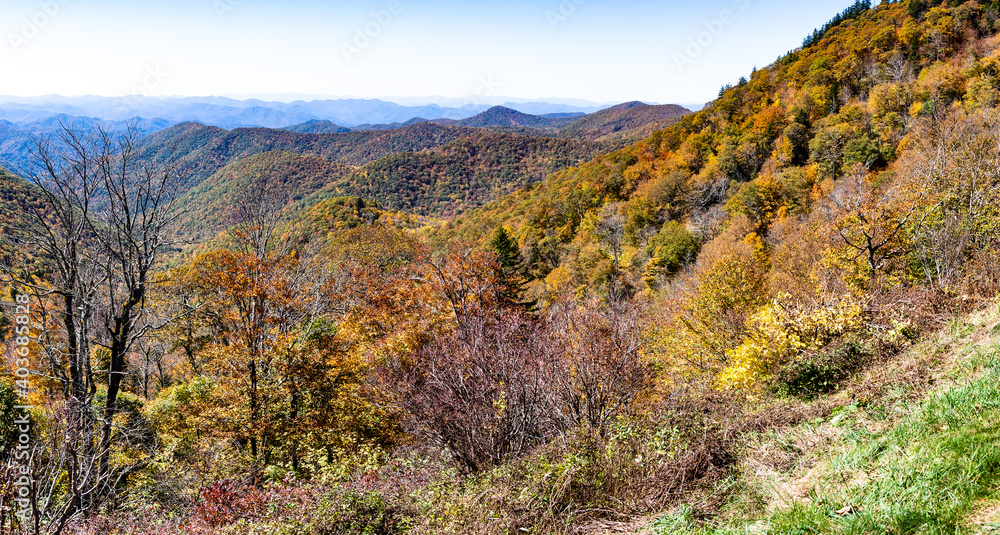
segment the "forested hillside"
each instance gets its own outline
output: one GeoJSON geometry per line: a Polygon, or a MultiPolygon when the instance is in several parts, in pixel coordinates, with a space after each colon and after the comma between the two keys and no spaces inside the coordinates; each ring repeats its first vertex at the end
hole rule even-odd
{"type": "MultiPolygon", "coordinates": [[[[38,191],[33,189],[27,182],[11,174],[0,166],[0,236],[10,236],[14,234],[14,230],[29,220],[31,211],[45,206],[38,191]]],[[[0,244],[0,255],[8,263],[17,259],[23,259],[25,251],[21,247],[4,239],[0,244]]]]}
{"type": "Polygon", "coordinates": [[[519,133],[543,133],[565,138],[609,142],[609,146],[620,147],[647,137],[653,132],[671,125],[691,111],[676,105],[649,105],[639,102],[628,102],[582,116],[578,114],[547,116],[530,115],[500,106],[494,107],[475,116],[461,120],[434,120],[436,124],[474,127],[519,133]]]}
{"type": "Polygon", "coordinates": [[[646,138],[654,132],[670,126],[691,112],[683,107],[672,105],[647,105],[640,102],[628,102],[590,114],[571,123],[560,131],[560,137],[577,137],[595,140],[634,142],[646,138]]]}
{"type": "Polygon", "coordinates": [[[315,156],[306,156],[284,151],[270,151],[242,158],[224,167],[186,193],[178,202],[177,209],[180,213],[180,229],[187,234],[194,232],[206,232],[211,236],[226,229],[240,218],[239,207],[233,204],[247,188],[259,188],[267,191],[281,202],[281,207],[290,209],[326,186],[351,172],[352,168],[315,156]]]}
{"type": "Polygon", "coordinates": [[[280,199],[287,219],[291,219],[320,200],[333,197],[354,196],[368,199],[389,210],[406,212],[416,216],[444,217],[477,207],[518,188],[541,180],[550,172],[589,160],[604,150],[603,145],[592,142],[490,132],[476,131],[440,147],[418,152],[405,152],[385,157],[359,167],[353,167],[323,158],[284,151],[270,151],[236,159],[185,193],[178,204],[180,227],[188,232],[199,231],[212,235],[226,229],[235,219],[233,200],[247,187],[259,188],[280,199]]]}
{"type": "MultiPolygon", "coordinates": [[[[993,148],[986,140],[974,145],[980,152],[972,155],[960,147],[991,132],[997,83],[991,9],[972,2],[955,7],[922,8],[908,3],[887,4],[828,29],[812,47],[783,56],[776,64],[725,90],[707,108],[633,146],[554,175],[542,183],[467,214],[448,225],[442,236],[480,239],[502,224],[512,227],[533,264],[534,276],[541,279],[556,269],[572,277],[573,287],[591,285],[616,270],[624,272],[633,290],[656,289],[665,279],[657,265],[665,232],[688,233],[708,247],[715,240],[741,240],[750,233],[768,253],[815,243],[818,252],[840,248],[845,256],[857,242],[850,232],[870,232],[858,218],[860,207],[849,205],[850,196],[878,204],[864,208],[875,211],[908,195],[918,195],[900,216],[908,225],[918,213],[922,233],[931,219],[920,210],[934,207],[943,190],[927,191],[934,176],[947,172],[943,162],[933,156],[940,151],[950,165],[985,165],[993,148]],[[600,233],[612,224],[622,243],[612,246],[600,233]],[[608,247],[620,247],[623,263],[607,264],[608,247]],[[591,268],[603,264],[604,275],[591,268]]],[[[855,266],[865,278],[882,269],[914,270],[874,252],[871,264],[855,266]]]]}
{"type": "MultiPolygon", "coordinates": [[[[527,114],[502,106],[495,106],[475,116],[465,119],[454,121],[450,123],[455,125],[482,128],[529,128],[550,131],[557,131],[573,122],[576,118],[572,116],[553,118],[527,114]]],[[[439,124],[450,124],[440,119],[435,121],[439,124]]]]}
{"type": "Polygon", "coordinates": [[[193,187],[227,165],[241,158],[265,152],[280,150],[310,156],[316,156],[347,165],[360,166],[381,158],[404,152],[419,151],[439,146],[476,132],[472,129],[454,128],[422,123],[399,129],[328,134],[307,134],[265,128],[241,128],[230,131],[194,123],[183,123],[152,135],[143,141],[142,156],[152,162],[171,162],[186,177],[185,188],[193,187]]]}
{"type": "Polygon", "coordinates": [[[482,132],[465,137],[437,148],[422,152],[400,154],[381,159],[364,166],[333,186],[336,192],[370,198],[391,208],[421,215],[448,216],[462,213],[521,187],[540,181],[550,173],[589,160],[606,149],[603,145],[592,142],[510,134],[482,132]]]}
{"type": "MultiPolygon", "coordinates": [[[[57,148],[59,160],[96,163],[48,167],[50,195],[36,219],[4,226],[4,244],[36,252],[40,270],[4,263],[4,335],[18,368],[33,353],[30,397],[39,446],[34,462],[47,497],[30,508],[51,533],[511,534],[516,533],[965,533],[995,525],[1000,448],[996,431],[998,296],[1000,289],[1000,12],[993,2],[855,2],[779,60],[721,89],[716,101],[635,143],[600,156],[607,138],[655,124],[632,116],[684,111],[626,105],[584,125],[603,142],[422,124],[386,131],[310,134],[260,129],[225,131],[186,123],[147,138],[57,148]],[[224,231],[176,255],[181,207],[224,231]]],[[[14,422],[18,374],[0,380],[2,417],[14,422]]],[[[23,526],[1,492],[0,519],[23,526]]],[[[16,451],[17,436],[0,434],[0,451],[16,451]]],[[[13,192],[27,192],[23,183],[3,178],[13,192]]],[[[18,480],[12,468],[2,480],[13,489],[18,480]]]]}
{"type": "Polygon", "coordinates": [[[352,130],[346,127],[341,126],[329,121],[321,120],[313,120],[305,123],[284,128],[284,130],[301,133],[344,133],[352,130]]]}
{"type": "MultiPolygon", "coordinates": [[[[188,195],[182,205],[200,209],[225,203],[235,184],[221,184],[241,176],[242,182],[285,173],[277,190],[293,189],[296,202],[309,193],[312,199],[346,195],[367,197],[389,208],[432,217],[451,216],[479,206],[517,188],[537,182],[550,173],[586,161],[621,144],[625,137],[658,124],[673,122],[688,111],[676,106],[648,106],[633,102],[584,117],[545,118],[496,107],[465,121],[444,121],[448,126],[423,121],[395,128],[349,131],[336,125],[310,124],[282,130],[241,128],[232,131],[186,122],[144,138],[140,154],[144,161],[161,164],[169,161],[183,179],[179,188],[188,195]],[[288,172],[269,165],[269,158],[260,155],[279,152],[299,155],[310,164],[288,172]],[[315,158],[327,160],[323,165],[315,158]]],[[[185,229],[222,229],[228,217],[223,209],[206,217],[184,218],[185,229]]],[[[25,152],[31,140],[24,138],[25,152]]]]}

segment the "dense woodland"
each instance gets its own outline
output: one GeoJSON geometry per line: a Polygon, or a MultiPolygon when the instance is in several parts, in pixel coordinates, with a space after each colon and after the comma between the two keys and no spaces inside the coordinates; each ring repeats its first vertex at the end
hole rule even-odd
{"type": "Polygon", "coordinates": [[[589,160],[603,150],[601,145],[584,141],[495,133],[484,133],[457,140],[441,147],[420,153],[405,153],[381,159],[365,166],[328,188],[341,194],[347,193],[368,198],[395,209],[422,215],[449,216],[479,207],[489,201],[526,185],[537,183],[551,172],[589,160]]]}
{"type": "MultiPolygon", "coordinates": [[[[908,1],[854,4],[784,57],[723,89],[710,105],[630,146],[604,154],[587,140],[422,124],[388,131],[324,134],[236,132],[186,124],[144,139],[135,132],[67,131],[37,146],[35,172],[3,176],[4,334],[13,371],[18,347],[31,353],[31,413],[37,486],[32,521],[17,524],[11,458],[0,495],[0,525],[50,533],[234,533],[335,534],[458,533],[595,533],[645,529],[652,533],[966,533],[983,500],[995,500],[1000,473],[995,354],[981,348],[968,368],[984,375],[948,400],[927,402],[941,417],[901,415],[935,384],[934,358],[911,357],[942,331],[962,339],[964,314],[993,307],[1000,285],[1000,36],[1000,12],[993,3],[908,1]],[[856,440],[867,476],[837,473],[788,507],[774,506],[756,481],[765,473],[791,473],[810,448],[830,449],[837,440],[856,440]],[[788,429],[842,428],[859,413],[869,421],[810,442],[788,429]],[[853,497],[825,494],[834,480],[857,486],[853,497]],[[927,450],[916,448],[929,429],[947,434],[927,450]],[[192,220],[222,232],[194,241],[192,220]],[[897,467],[881,456],[902,451],[914,464],[897,467]],[[31,303],[30,323],[18,323],[15,304],[31,303]]],[[[17,377],[11,372],[0,384],[1,420],[13,420],[17,377]]],[[[10,451],[18,437],[0,434],[0,450],[10,451]]],[[[983,323],[980,342],[998,333],[993,323],[983,323]]]]}
{"type": "Polygon", "coordinates": [[[185,194],[178,204],[180,226],[187,234],[209,238],[233,222],[233,199],[236,191],[253,183],[267,188],[273,196],[285,199],[285,219],[289,221],[317,202],[331,197],[361,196],[392,210],[428,217],[445,217],[477,207],[521,187],[541,181],[548,173],[590,160],[608,149],[609,144],[581,139],[559,139],[534,132],[516,134],[480,129],[419,124],[403,129],[332,134],[295,134],[278,130],[240,129],[229,132],[212,127],[185,124],[154,134],[141,142],[139,152],[141,160],[174,166],[182,178],[176,186],[185,194]]]}
{"type": "Polygon", "coordinates": [[[229,131],[219,128],[193,123],[183,123],[151,135],[142,141],[140,149],[143,159],[163,165],[174,165],[183,171],[181,189],[193,187],[227,165],[245,157],[265,152],[281,150],[298,154],[321,157],[348,165],[359,166],[396,153],[418,151],[439,146],[476,132],[472,129],[451,128],[427,123],[416,124],[403,129],[362,131],[332,134],[307,134],[263,128],[240,128],[229,131]]]}

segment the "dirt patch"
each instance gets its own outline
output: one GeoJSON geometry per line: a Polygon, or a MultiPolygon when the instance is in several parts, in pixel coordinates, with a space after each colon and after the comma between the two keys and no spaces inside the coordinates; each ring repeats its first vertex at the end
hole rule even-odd
{"type": "Polygon", "coordinates": [[[626,522],[599,521],[590,523],[575,530],[573,534],[586,535],[653,535],[655,532],[649,526],[654,519],[650,518],[639,518],[626,522]]]}
{"type": "Polygon", "coordinates": [[[974,529],[978,529],[980,533],[1000,534],[1000,500],[990,500],[982,503],[975,514],[969,518],[968,525],[974,529]]]}

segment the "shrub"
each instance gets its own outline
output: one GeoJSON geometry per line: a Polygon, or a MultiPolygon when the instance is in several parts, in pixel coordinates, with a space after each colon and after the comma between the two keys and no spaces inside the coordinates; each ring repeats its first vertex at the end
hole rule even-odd
{"type": "Polygon", "coordinates": [[[855,342],[848,342],[835,349],[829,348],[823,351],[806,353],[799,358],[793,359],[775,372],[776,390],[780,393],[796,396],[809,397],[829,392],[835,389],[841,381],[848,377],[871,357],[870,351],[855,342]]]}
{"type": "Polygon", "coordinates": [[[646,251],[650,259],[650,265],[655,267],[657,272],[666,275],[672,275],[696,257],[700,249],[700,242],[685,226],[675,221],[668,221],[661,229],[649,242],[646,251]]]}
{"type": "Polygon", "coordinates": [[[195,515],[197,519],[210,526],[217,527],[227,525],[241,519],[259,516],[265,510],[267,503],[267,498],[264,492],[257,488],[239,481],[230,479],[216,482],[201,490],[201,500],[196,509],[195,515]]]}
{"type": "Polygon", "coordinates": [[[340,497],[338,510],[333,516],[333,521],[320,532],[324,535],[389,535],[402,532],[400,515],[394,508],[390,506],[379,492],[366,492],[348,491],[340,497]]]}
{"type": "Polygon", "coordinates": [[[544,379],[553,359],[552,349],[546,346],[541,326],[523,313],[508,311],[490,315],[480,314],[469,316],[458,331],[437,337],[411,355],[389,359],[382,370],[383,383],[400,407],[407,411],[410,431],[451,452],[457,462],[468,471],[476,471],[512,456],[522,454],[543,441],[552,426],[553,408],[547,386],[552,383],[544,379]]]}
{"type": "Polygon", "coordinates": [[[960,284],[959,289],[966,294],[982,298],[991,299],[1000,294],[1000,251],[992,246],[976,252],[967,266],[964,277],[960,284]]]}
{"type": "Polygon", "coordinates": [[[806,352],[814,352],[826,346],[838,336],[855,330],[861,326],[862,312],[860,305],[846,302],[809,311],[797,312],[787,309],[776,299],[756,313],[748,322],[748,335],[742,344],[727,352],[727,364],[716,380],[721,388],[732,388],[749,392],[758,391],[767,383],[778,368],[806,352]]]}
{"type": "Polygon", "coordinates": [[[653,373],[639,351],[641,344],[639,314],[636,310],[598,310],[596,302],[568,309],[546,325],[521,311],[501,311],[466,318],[461,329],[435,339],[411,355],[388,361],[383,369],[383,385],[392,392],[397,404],[408,413],[410,430],[449,452],[467,472],[475,472],[527,453],[550,438],[581,427],[605,435],[613,421],[637,410],[639,400],[652,384],[653,373]]]}
{"type": "Polygon", "coordinates": [[[549,335],[558,349],[558,359],[550,377],[555,405],[562,418],[557,423],[563,431],[580,427],[592,429],[604,437],[616,420],[638,413],[644,395],[648,393],[653,383],[653,371],[640,350],[643,341],[639,334],[645,330],[635,303],[624,310],[616,310],[614,306],[602,310],[592,301],[586,305],[577,307],[551,322],[549,335]]]}

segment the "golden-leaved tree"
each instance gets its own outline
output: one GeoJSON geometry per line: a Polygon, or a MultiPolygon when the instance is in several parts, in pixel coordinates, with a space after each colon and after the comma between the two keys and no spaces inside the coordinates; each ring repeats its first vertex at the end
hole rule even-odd
{"type": "Polygon", "coordinates": [[[174,273],[174,293],[187,308],[187,317],[179,325],[186,342],[181,344],[191,363],[189,382],[164,391],[151,409],[162,430],[180,442],[194,427],[170,417],[164,407],[186,406],[181,412],[197,420],[202,409],[218,416],[214,424],[201,433],[221,445],[225,440],[247,449],[247,459],[254,468],[285,465],[294,470],[316,470],[365,445],[386,445],[393,440],[394,427],[388,414],[360,401],[369,363],[351,348],[356,342],[352,328],[343,328],[345,316],[355,308],[360,282],[348,260],[325,253],[323,240],[310,242],[281,231],[280,207],[262,189],[246,190],[237,201],[242,218],[229,232],[229,246],[204,252],[174,273]],[[201,398],[188,395],[192,381],[200,385],[201,398]]]}

